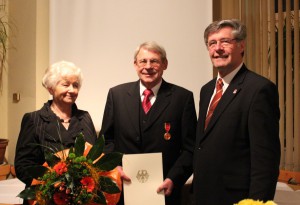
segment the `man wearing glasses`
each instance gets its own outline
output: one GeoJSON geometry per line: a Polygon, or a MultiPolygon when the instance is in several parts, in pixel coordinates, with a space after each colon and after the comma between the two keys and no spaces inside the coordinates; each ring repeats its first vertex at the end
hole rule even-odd
{"type": "MultiPolygon", "coordinates": [[[[153,192],[164,190],[166,205],[177,205],[181,204],[180,196],[182,187],[192,172],[191,168],[185,166],[192,163],[192,153],[194,148],[197,119],[194,102],[193,93],[181,87],[167,82],[162,78],[163,72],[167,69],[168,63],[167,57],[164,48],[154,42],[145,42],[138,47],[134,55],[134,64],[139,80],[135,82],[126,83],[112,88],[109,91],[105,108],[100,135],[105,135],[106,147],[107,151],[117,151],[126,154],[151,153],[162,152],[163,164],[164,183],[158,187],[153,192]]],[[[128,177],[119,166],[119,171],[123,180],[130,181],[129,175],[128,177]]],[[[123,204],[122,197],[119,204],[123,204]]]]}
{"type": "Polygon", "coordinates": [[[243,62],[243,57],[245,49],[246,27],[237,20],[224,20],[214,22],[207,27],[204,33],[204,38],[213,66],[218,72],[218,76],[202,87],[200,94],[199,115],[196,136],[196,145],[194,153],[194,170],[193,187],[196,205],[232,205],[244,199],[250,199],[267,201],[273,199],[275,192],[279,169],[280,155],[279,122],[280,115],[278,93],[276,85],[269,80],[249,70],[243,62]]]}

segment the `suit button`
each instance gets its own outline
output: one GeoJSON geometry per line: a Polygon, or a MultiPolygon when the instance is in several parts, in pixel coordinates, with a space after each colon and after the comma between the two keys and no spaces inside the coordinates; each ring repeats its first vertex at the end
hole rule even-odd
{"type": "Polygon", "coordinates": [[[200,146],[199,145],[198,150],[201,150],[203,148],[200,146]]]}
{"type": "Polygon", "coordinates": [[[136,138],[136,141],[140,141],[140,137],[138,135],[136,138]]]}
{"type": "Polygon", "coordinates": [[[146,120],[145,120],[142,121],[144,125],[146,122],[146,120]]]}

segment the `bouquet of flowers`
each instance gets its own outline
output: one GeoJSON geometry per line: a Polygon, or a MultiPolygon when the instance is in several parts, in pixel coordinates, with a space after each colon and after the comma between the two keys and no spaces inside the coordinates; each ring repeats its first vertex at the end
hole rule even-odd
{"type": "Polygon", "coordinates": [[[119,200],[121,189],[121,180],[115,167],[119,165],[122,159],[122,154],[117,152],[105,154],[102,154],[104,145],[104,137],[99,137],[94,145],[92,146],[85,142],[82,134],[79,134],[76,139],[74,147],[56,153],[48,152],[45,155],[46,161],[44,165],[30,167],[28,171],[32,176],[35,179],[31,186],[23,190],[18,196],[26,200],[30,200],[36,204],[42,205],[47,204],[55,204],[59,205],[72,204],[86,204],[93,205],[98,204],[109,205],[116,204],[119,200]]]}
{"type": "Polygon", "coordinates": [[[275,205],[277,204],[272,201],[268,201],[264,203],[263,201],[249,199],[245,199],[241,201],[236,204],[233,205],[275,205]]]}

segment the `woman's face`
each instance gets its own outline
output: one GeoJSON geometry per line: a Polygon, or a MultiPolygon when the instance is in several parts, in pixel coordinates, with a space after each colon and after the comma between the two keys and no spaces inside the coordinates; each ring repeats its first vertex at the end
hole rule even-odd
{"type": "Polygon", "coordinates": [[[74,75],[69,75],[61,78],[61,79],[54,88],[50,88],[49,91],[52,96],[53,96],[53,100],[58,103],[70,104],[71,106],[76,100],[79,92],[79,88],[78,77],[74,75]]]}

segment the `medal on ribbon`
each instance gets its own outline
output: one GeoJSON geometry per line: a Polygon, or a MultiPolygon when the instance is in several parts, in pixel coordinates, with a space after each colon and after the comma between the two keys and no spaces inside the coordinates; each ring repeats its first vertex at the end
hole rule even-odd
{"type": "Polygon", "coordinates": [[[171,136],[171,134],[169,132],[171,127],[170,123],[166,122],[165,124],[164,122],[164,126],[166,133],[164,135],[164,139],[166,140],[170,140],[171,136]]]}

